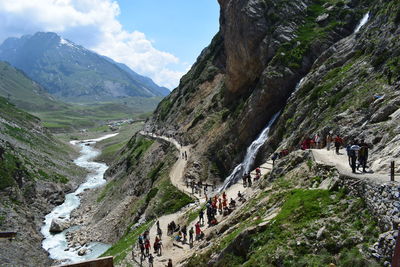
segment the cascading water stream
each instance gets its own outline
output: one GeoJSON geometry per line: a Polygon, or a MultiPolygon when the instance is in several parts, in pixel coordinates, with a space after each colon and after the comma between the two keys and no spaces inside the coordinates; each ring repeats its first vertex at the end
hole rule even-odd
{"type": "Polygon", "coordinates": [[[79,194],[85,190],[94,188],[100,186],[106,182],[103,176],[108,167],[106,164],[92,161],[100,152],[90,146],[97,142],[114,136],[119,133],[114,134],[110,134],[97,139],[78,141],[70,141],[71,144],[79,146],[81,150],[81,156],[74,160],[75,164],[90,171],[85,182],[79,186],[75,192],[66,195],[64,203],[54,208],[52,212],[45,216],[44,224],[41,229],[41,232],[45,238],[42,243],[42,247],[49,252],[51,258],[63,262],[76,262],[96,258],[106,251],[110,246],[106,244],[95,242],[86,245],[85,248],[88,249],[88,253],[80,257],[78,253],[81,248],[68,248],[68,243],[66,239],[66,233],[71,230],[71,228],[67,229],[60,233],[56,234],[49,233],[50,227],[53,219],[59,219],[68,220],[72,211],[80,206],[80,201],[79,194]]]}
{"type": "Polygon", "coordinates": [[[269,137],[269,132],[271,127],[279,115],[281,113],[279,112],[274,115],[258,137],[248,148],[244,160],[240,164],[236,166],[232,173],[226,178],[224,183],[219,190],[220,191],[224,190],[233,184],[239,179],[246,173],[250,171],[250,169],[254,163],[256,157],[258,152],[261,147],[269,137]]]}
{"type": "Polygon", "coordinates": [[[354,33],[355,33],[359,32],[362,27],[367,23],[369,19],[369,14],[371,13],[367,12],[361,20],[358,25],[355,29],[354,33]]]}

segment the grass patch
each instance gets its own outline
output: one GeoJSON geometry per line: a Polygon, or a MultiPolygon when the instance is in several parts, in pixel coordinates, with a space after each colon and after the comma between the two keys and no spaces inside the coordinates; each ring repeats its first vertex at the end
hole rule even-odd
{"type": "Polygon", "coordinates": [[[154,209],[154,213],[158,215],[175,213],[185,206],[195,201],[190,197],[173,186],[169,180],[163,182],[158,186],[159,190],[157,194],[157,199],[158,205],[154,209]]]}
{"type": "Polygon", "coordinates": [[[153,221],[149,221],[135,229],[128,232],[118,241],[102,255],[101,254],[102,257],[109,256],[114,256],[114,263],[117,264],[121,262],[132,250],[132,245],[136,245],[139,235],[143,233],[145,230],[150,229],[150,228],[153,223],[153,221]]]}

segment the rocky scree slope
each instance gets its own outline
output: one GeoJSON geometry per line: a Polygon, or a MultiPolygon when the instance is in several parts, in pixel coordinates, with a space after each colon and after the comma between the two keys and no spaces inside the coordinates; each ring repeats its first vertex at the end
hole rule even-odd
{"type": "Polygon", "coordinates": [[[193,67],[181,80],[179,87],[160,103],[153,117],[147,124],[145,129],[173,133],[184,143],[193,143],[195,152],[193,159],[200,168],[190,170],[189,175],[203,179],[217,179],[222,180],[243,157],[246,148],[265,126],[273,115],[284,108],[289,97],[302,77],[310,71],[315,60],[335,43],[352,34],[358,23],[373,1],[285,1],[241,0],[239,1],[221,1],[220,30],[211,43],[201,54],[193,67]]]}
{"type": "Polygon", "coordinates": [[[0,262],[6,266],[30,266],[34,265],[45,266],[52,264],[47,254],[41,247],[42,236],[39,231],[43,223],[44,215],[48,213],[57,205],[63,203],[65,194],[77,186],[81,182],[79,177],[85,177],[84,173],[72,163],[71,157],[75,152],[68,146],[57,141],[41,124],[39,119],[19,109],[0,96],[0,231],[17,231],[17,238],[11,242],[3,239],[0,243],[0,262]]]}

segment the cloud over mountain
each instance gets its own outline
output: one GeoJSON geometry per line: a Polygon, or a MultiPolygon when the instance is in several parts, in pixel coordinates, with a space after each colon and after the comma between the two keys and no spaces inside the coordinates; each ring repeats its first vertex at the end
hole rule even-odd
{"type": "Polygon", "coordinates": [[[175,87],[187,66],[180,62],[178,58],[170,53],[162,51],[156,49],[151,41],[146,38],[145,34],[137,31],[129,32],[125,30],[117,18],[120,12],[117,2],[109,0],[15,0],[11,1],[0,1],[0,42],[11,36],[18,37],[25,34],[30,34],[40,31],[46,31],[57,32],[64,37],[115,60],[126,64],[137,72],[151,77],[158,84],[171,88],[175,87]]]}

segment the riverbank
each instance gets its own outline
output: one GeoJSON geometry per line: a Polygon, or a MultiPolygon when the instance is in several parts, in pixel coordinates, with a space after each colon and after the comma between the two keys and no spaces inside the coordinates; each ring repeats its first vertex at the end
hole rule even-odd
{"type": "Polygon", "coordinates": [[[43,248],[49,253],[49,257],[60,263],[69,262],[76,262],[89,259],[96,258],[108,249],[109,245],[103,244],[96,242],[86,244],[76,243],[71,240],[67,240],[66,235],[75,230],[79,229],[80,225],[75,222],[68,228],[57,234],[53,234],[49,231],[54,218],[69,224],[71,212],[80,205],[80,196],[83,192],[97,187],[105,183],[103,176],[108,167],[106,164],[92,161],[101,152],[93,148],[96,143],[106,139],[117,135],[119,133],[112,133],[96,139],[92,139],[77,141],[70,141],[71,144],[79,147],[81,151],[81,155],[73,162],[77,165],[86,169],[90,172],[86,177],[86,181],[78,187],[76,191],[66,195],[64,203],[54,208],[52,212],[45,216],[44,224],[41,229],[41,232],[45,238],[42,243],[43,248]]]}

